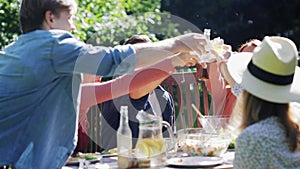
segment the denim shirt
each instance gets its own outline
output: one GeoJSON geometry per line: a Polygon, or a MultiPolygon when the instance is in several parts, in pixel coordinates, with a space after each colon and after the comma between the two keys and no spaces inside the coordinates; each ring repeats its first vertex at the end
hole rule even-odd
{"type": "Polygon", "coordinates": [[[5,48],[0,54],[0,166],[10,164],[14,165],[17,169],[59,169],[63,166],[75,147],[77,140],[78,93],[80,93],[81,73],[86,73],[95,74],[103,76],[112,76],[113,73],[120,74],[133,72],[136,64],[134,49],[130,46],[118,46],[114,48],[98,47],[87,45],[73,37],[69,32],[58,30],[37,30],[20,36],[18,40],[5,48]]]}

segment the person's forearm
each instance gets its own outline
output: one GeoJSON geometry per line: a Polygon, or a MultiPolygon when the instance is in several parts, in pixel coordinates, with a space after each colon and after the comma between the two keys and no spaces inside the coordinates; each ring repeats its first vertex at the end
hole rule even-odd
{"type": "Polygon", "coordinates": [[[217,63],[211,63],[209,66],[209,70],[208,75],[209,73],[209,79],[210,87],[209,89],[212,97],[213,107],[214,114],[219,115],[223,113],[226,101],[226,94],[227,94],[225,81],[222,76],[219,68],[219,64],[217,63]]]}
{"type": "Polygon", "coordinates": [[[168,58],[161,62],[155,64],[146,68],[135,71],[135,73],[131,75],[125,75],[109,81],[101,83],[97,83],[83,84],[81,90],[81,101],[80,105],[81,109],[85,109],[93,105],[116,98],[129,93],[134,92],[145,86],[150,83],[159,79],[167,78],[170,75],[175,71],[174,67],[171,63],[171,59],[168,58]]]}
{"type": "Polygon", "coordinates": [[[162,60],[165,58],[175,54],[177,52],[172,48],[175,48],[173,43],[172,41],[168,39],[168,40],[161,41],[153,43],[144,43],[134,44],[133,47],[135,49],[136,53],[136,67],[138,68],[153,64],[154,63],[162,60]]]}
{"type": "Polygon", "coordinates": [[[235,82],[236,83],[235,81],[230,74],[227,67],[226,63],[222,63],[220,67],[220,68],[222,75],[224,78],[228,83],[231,87],[234,86],[235,82]]]}
{"type": "Polygon", "coordinates": [[[186,53],[192,52],[198,54],[196,55],[200,55],[205,51],[203,47],[207,44],[206,43],[205,37],[201,34],[195,33],[191,33],[187,34],[168,39],[157,42],[151,43],[142,43],[134,44],[132,45],[136,53],[136,67],[140,67],[153,64],[153,63],[158,62],[168,57],[180,52],[188,52],[186,53]]]}
{"type": "Polygon", "coordinates": [[[165,80],[168,76],[166,77],[164,77],[155,81],[153,81],[139,89],[133,92],[129,92],[130,98],[135,99],[139,99],[144,96],[150,93],[151,92],[165,80]]]}

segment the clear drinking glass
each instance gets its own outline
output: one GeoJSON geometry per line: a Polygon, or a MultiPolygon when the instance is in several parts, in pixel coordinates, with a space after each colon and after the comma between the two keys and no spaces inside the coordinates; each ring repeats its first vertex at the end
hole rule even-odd
{"type": "Polygon", "coordinates": [[[198,119],[203,129],[208,133],[215,133],[224,132],[227,128],[227,126],[229,121],[229,117],[217,116],[205,116],[201,117],[198,117],[198,119]]]}

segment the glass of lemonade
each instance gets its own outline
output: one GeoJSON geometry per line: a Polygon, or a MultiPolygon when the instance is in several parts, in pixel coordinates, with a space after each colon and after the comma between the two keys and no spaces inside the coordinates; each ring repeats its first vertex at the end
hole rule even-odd
{"type": "Polygon", "coordinates": [[[170,126],[167,122],[163,121],[161,117],[155,116],[154,116],[143,111],[138,113],[137,118],[138,119],[140,123],[139,128],[139,135],[137,143],[135,149],[135,157],[141,159],[150,159],[150,161],[151,167],[158,166],[160,166],[164,164],[167,157],[168,145],[166,144],[165,143],[162,132],[162,125],[166,126],[167,130],[169,133],[171,139],[175,144],[175,140],[173,136],[173,132],[170,126]]]}
{"type": "Polygon", "coordinates": [[[146,138],[138,140],[135,151],[135,156],[138,158],[146,159],[150,159],[151,168],[153,166],[159,166],[163,164],[165,162],[166,158],[166,152],[163,139],[153,138],[146,138]]]}

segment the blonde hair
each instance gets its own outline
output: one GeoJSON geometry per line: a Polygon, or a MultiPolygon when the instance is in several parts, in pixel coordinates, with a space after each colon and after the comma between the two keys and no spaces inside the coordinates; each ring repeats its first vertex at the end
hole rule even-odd
{"type": "Polygon", "coordinates": [[[255,96],[244,90],[240,97],[239,97],[231,119],[230,123],[234,128],[238,129],[237,132],[241,131],[250,125],[270,117],[274,116],[279,117],[280,121],[285,128],[286,132],[286,136],[289,143],[290,150],[295,151],[298,147],[300,142],[299,137],[299,127],[297,123],[292,120],[292,112],[291,114],[289,103],[282,103],[284,104],[269,102],[261,99],[255,96]]]}

